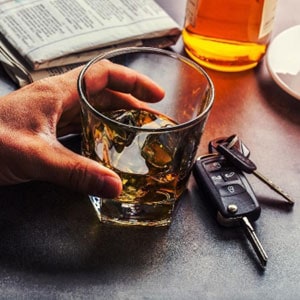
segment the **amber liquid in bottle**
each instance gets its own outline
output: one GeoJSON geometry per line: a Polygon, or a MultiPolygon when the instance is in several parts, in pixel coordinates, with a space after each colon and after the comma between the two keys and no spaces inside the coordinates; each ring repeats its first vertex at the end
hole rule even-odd
{"type": "Polygon", "coordinates": [[[189,56],[202,65],[210,68],[222,71],[241,71],[255,67],[265,54],[269,42],[274,19],[277,0],[188,0],[186,12],[186,17],[184,29],[182,35],[186,50],[189,56]]]}

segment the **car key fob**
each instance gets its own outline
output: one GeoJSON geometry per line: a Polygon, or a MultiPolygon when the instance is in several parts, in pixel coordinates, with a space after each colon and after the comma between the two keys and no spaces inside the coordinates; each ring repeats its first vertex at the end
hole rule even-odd
{"type": "Polygon", "coordinates": [[[248,181],[243,172],[226,160],[224,156],[214,153],[201,156],[196,160],[193,170],[194,177],[199,187],[209,199],[212,204],[217,211],[217,219],[220,224],[224,226],[238,226],[242,218],[247,217],[251,222],[258,219],[261,213],[261,209],[254,193],[248,181]]]}

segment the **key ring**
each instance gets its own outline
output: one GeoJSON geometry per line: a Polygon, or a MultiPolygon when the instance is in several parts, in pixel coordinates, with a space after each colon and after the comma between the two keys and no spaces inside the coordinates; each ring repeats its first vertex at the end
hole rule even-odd
{"type": "Polygon", "coordinates": [[[213,153],[217,152],[218,145],[222,145],[229,149],[235,146],[235,145],[239,140],[237,135],[235,134],[232,135],[228,137],[221,137],[210,141],[208,147],[209,153],[213,153]]]}

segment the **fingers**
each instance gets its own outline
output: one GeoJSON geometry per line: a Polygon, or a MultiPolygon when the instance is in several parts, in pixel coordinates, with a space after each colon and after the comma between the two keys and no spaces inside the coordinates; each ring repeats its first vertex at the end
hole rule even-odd
{"type": "Polygon", "coordinates": [[[117,174],[102,166],[97,162],[77,154],[63,147],[61,144],[57,143],[57,145],[46,153],[41,156],[41,168],[40,166],[41,173],[37,175],[40,179],[70,188],[82,193],[87,194],[109,198],[113,198],[118,196],[122,189],[122,184],[120,179],[117,174]]]}
{"type": "MultiPolygon", "coordinates": [[[[164,97],[164,93],[163,89],[147,77],[123,66],[106,61],[100,61],[90,68],[92,69],[85,75],[85,84],[96,101],[101,104],[101,110],[124,107],[146,108],[146,104],[137,100],[138,99],[148,102],[155,102],[160,100],[164,97]]],[[[47,157],[45,160],[46,164],[44,171],[40,176],[45,176],[44,180],[50,181],[62,185],[67,186],[82,192],[105,197],[115,197],[120,193],[122,186],[120,179],[116,174],[93,161],[73,153],[61,146],[56,148],[56,154],[48,152],[47,157]]],[[[61,86],[71,86],[71,82],[76,80],[81,69],[78,68],[66,74],[62,75],[59,80],[63,80],[67,84],[61,84],[61,86]]]]}
{"type": "MultiPolygon", "coordinates": [[[[160,100],[164,97],[164,93],[163,89],[150,79],[148,77],[126,67],[103,60],[94,65],[85,77],[85,83],[89,88],[89,97],[96,99],[93,106],[97,106],[99,110],[105,110],[131,107],[143,109],[148,108],[143,101],[150,102],[155,102],[160,100]]],[[[79,67],[64,74],[45,79],[41,81],[41,85],[55,88],[53,93],[57,96],[54,98],[58,100],[62,103],[61,112],[59,115],[58,134],[70,131],[71,126],[75,119],[74,116],[79,115],[77,83],[78,77],[83,67],[79,67]]]]}
{"type": "Polygon", "coordinates": [[[114,91],[109,89],[106,89],[89,97],[89,102],[99,111],[100,111],[104,112],[109,110],[126,109],[142,109],[146,110],[149,109],[148,104],[145,102],[137,100],[136,98],[129,94],[125,94],[121,92],[114,91]]]}
{"type": "Polygon", "coordinates": [[[139,99],[149,102],[154,102],[158,101],[162,99],[164,95],[164,90],[152,80],[146,76],[126,67],[104,60],[97,63],[90,68],[87,72],[85,76],[85,81],[91,93],[95,93],[102,89],[106,87],[112,90],[130,94],[139,99]]]}

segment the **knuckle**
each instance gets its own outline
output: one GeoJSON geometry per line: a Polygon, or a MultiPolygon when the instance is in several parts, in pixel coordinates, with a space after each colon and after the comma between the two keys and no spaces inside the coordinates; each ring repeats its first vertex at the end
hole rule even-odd
{"type": "Polygon", "coordinates": [[[71,169],[70,170],[68,178],[69,185],[74,189],[76,190],[80,190],[82,192],[89,192],[91,189],[93,185],[93,179],[88,170],[88,165],[86,164],[79,163],[75,163],[71,169]]]}

